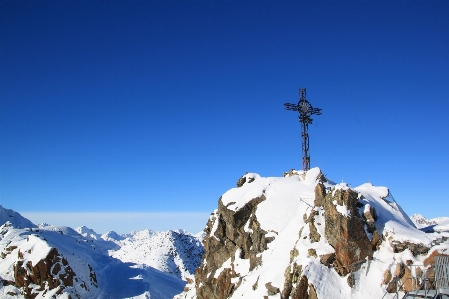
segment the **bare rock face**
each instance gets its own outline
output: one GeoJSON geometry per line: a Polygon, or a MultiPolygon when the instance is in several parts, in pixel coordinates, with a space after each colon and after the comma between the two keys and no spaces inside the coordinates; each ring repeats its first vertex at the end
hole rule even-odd
{"type": "Polygon", "coordinates": [[[232,263],[235,257],[236,251],[239,250],[239,257],[243,259],[249,259],[250,263],[250,271],[261,263],[260,257],[256,255],[267,249],[267,244],[273,240],[273,237],[264,237],[268,233],[262,229],[255,215],[255,212],[259,203],[265,200],[265,196],[262,194],[250,201],[243,207],[237,211],[233,211],[224,206],[220,198],[217,212],[211,218],[208,222],[206,230],[207,235],[203,242],[206,253],[203,257],[202,265],[196,271],[195,276],[196,290],[198,299],[228,298],[242,281],[232,284],[231,279],[240,276],[231,268],[220,269],[227,260],[231,259],[232,263]],[[244,226],[247,226],[251,230],[245,231],[244,226]],[[217,270],[222,271],[217,274],[217,270]]]}
{"type": "Polygon", "coordinates": [[[59,288],[58,292],[62,292],[63,289],[74,284],[73,279],[76,275],[68,264],[67,260],[59,254],[56,248],[52,248],[45,258],[41,260],[34,266],[29,260],[25,265],[23,260],[18,260],[14,267],[14,285],[23,290],[25,298],[33,298],[37,295],[30,286],[32,284],[40,286],[40,290],[44,290],[48,285],[48,289],[51,290],[55,288],[59,288]]]}
{"type": "MultiPolygon", "coordinates": [[[[361,261],[368,257],[371,258],[373,253],[371,242],[365,232],[364,227],[366,222],[362,218],[358,210],[358,194],[350,189],[346,190],[340,189],[326,194],[323,205],[325,212],[325,235],[330,245],[334,247],[335,251],[335,256],[334,265],[341,276],[346,276],[351,270],[357,270],[360,265],[355,264],[361,261]],[[343,207],[341,209],[347,211],[346,216],[337,210],[337,206],[343,207]]],[[[321,191],[319,189],[316,193],[321,191]]]]}

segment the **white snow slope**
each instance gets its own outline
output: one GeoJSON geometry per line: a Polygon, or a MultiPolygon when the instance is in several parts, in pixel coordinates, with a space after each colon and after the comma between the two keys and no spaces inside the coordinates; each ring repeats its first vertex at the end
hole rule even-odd
{"type": "MultiPolygon", "coordinates": [[[[63,268],[66,263],[75,274],[72,286],[63,284],[51,289],[45,281],[43,290],[39,285],[30,285],[31,293],[35,293],[37,298],[70,298],[77,298],[77,294],[81,298],[142,298],[163,299],[170,298],[183,290],[185,283],[181,278],[193,273],[201,260],[203,249],[198,238],[183,231],[153,232],[149,231],[135,232],[121,237],[113,231],[101,236],[85,226],[75,230],[68,227],[57,227],[49,225],[38,227],[14,211],[5,209],[0,206],[0,221],[5,223],[0,229],[0,298],[26,298],[25,290],[10,283],[15,281],[15,268],[18,264],[35,266],[55,248],[59,254],[68,263],[58,262],[63,268]],[[95,280],[91,274],[95,272],[95,280]]],[[[57,266],[51,266],[57,275],[65,275],[63,270],[58,271],[57,266]]],[[[30,273],[30,266],[26,266],[26,270],[30,273]]]]}
{"type": "MultiPolygon", "coordinates": [[[[309,237],[309,228],[302,215],[309,215],[314,203],[314,190],[318,182],[320,169],[314,168],[305,173],[298,171],[299,175],[284,177],[261,177],[257,174],[247,174],[246,176],[255,180],[240,187],[229,190],[222,197],[223,205],[231,210],[237,211],[252,199],[264,194],[266,199],[257,206],[256,216],[263,230],[271,233],[275,238],[262,253],[262,264],[249,272],[249,260],[240,258],[238,250],[234,257],[223,263],[222,267],[216,271],[215,277],[225,268],[231,268],[243,278],[241,283],[235,290],[230,298],[279,298],[279,294],[269,296],[264,285],[270,281],[272,286],[282,290],[284,285],[284,275],[286,268],[294,262],[302,266],[302,273],[315,288],[318,298],[379,299],[387,292],[383,281],[384,272],[388,269],[394,274],[397,263],[412,260],[414,264],[423,264],[423,260],[435,250],[448,253],[449,241],[434,245],[443,237],[449,237],[449,233],[425,233],[415,228],[414,224],[395,201],[389,197],[389,190],[385,187],[377,187],[368,183],[352,189],[359,193],[359,202],[365,206],[370,205],[375,208],[378,216],[376,227],[385,240],[374,254],[373,260],[365,262],[361,268],[354,274],[356,285],[351,288],[347,282],[348,277],[340,277],[335,270],[320,263],[320,260],[309,255],[309,249],[315,249],[317,256],[334,252],[333,247],[329,245],[324,235],[325,222],[323,210],[315,206],[318,215],[314,218],[318,232],[322,236],[319,242],[312,243],[309,237]],[[427,255],[414,257],[409,248],[399,253],[394,253],[391,243],[393,241],[418,243],[432,248],[427,255]],[[295,247],[299,253],[290,263],[291,253],[295,247]]],[[[187,291],[174,298],[196,298],[195,282],[186,285],[187,291]]],[[[345,183],[337,184],[328,181],[325,185],[328,192],[349,188],[345,183]]],[[[337,211],[347,217],[351,217],[344,206],[337,206],[337,211]]],[[[393,298],[388,293],[384,298],[393,298]]],[[[214,235],[214,228],[209,235],[214,235]]]]}

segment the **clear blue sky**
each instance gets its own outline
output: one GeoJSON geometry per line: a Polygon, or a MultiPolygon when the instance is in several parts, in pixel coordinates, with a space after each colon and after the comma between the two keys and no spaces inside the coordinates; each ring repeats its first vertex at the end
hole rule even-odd
{"type": "Polygon", "coordinates": [[[295,112],[284,110],[283,103],[298,101],[298,87],[306,87],[308,100],[323,111],[310,127],[311,167],[318,166],[333,180],[359,185],[370,180],[373,184],[387,186],[408,214],[421,213],[426,217],[449,216],[447,185],[449,174],[448,142],[449,130],[449,2],[445,1],[239,1],[0,1],[0,205],[21,212],[95,212],[208,213],[216,208],[218,198],[246,172],[256,172],[263,176],[280,176],[291,168],[301,169],[300,126],[295,112]]]}

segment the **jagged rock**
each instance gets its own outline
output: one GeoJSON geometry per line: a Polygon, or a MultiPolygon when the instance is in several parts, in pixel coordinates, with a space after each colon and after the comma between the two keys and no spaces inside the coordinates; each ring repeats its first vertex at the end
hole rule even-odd
{"type": "Polygon", "coordinates": [[[347,282],[349,286],[350,287],[352,287],[350,288],[354,287],[355,283],[355,278],[352,272],[350,273],[349,274],[347,280],[347,282]]]}
{"type": "Polygon", "coordinates": [[[386,284],[391,280],[392,276],[392,275],[389,269],[388,269],[384,272],[383,279],[383,283],[386,284]]]}
{"type": "Polygon", "coordinates": [[[367,221],[368,222],[372,222],[372,223],[376,221],[377,219],[377,215],[376,211],[374,207],[366,203],[364,213],[363,215],[367,221]]]}
{"type": "Polygon", "coordinates": [[[330,245],[334,246],[335,252],[335,260],[334,264],[338,267],[340,275],[345,276],[348,272],[352,264],[351,270],[356,270],[360,267],[360,263],[353,266],[354,263],[364,260],[367,257],[372,257],[373,252],[371,243],[364,230],[364,222],[359,213],[357,208],[358,198],[358,194],[351,189],[345,190],[341,189],[334,191],[334,196],[331,192],[327,194],[324,200],[325,230],[325,235],[330,245]],[[337,211],[336,204],[344,207],[349,212],[349,216],[343,215],[337,211]]]}
{"type": "Polygon", "coordinates": [[[318,298],[315,288],[313,284],[309,284],[309,299],[318,299],[318,298]]]}
{"type": "Polygon", "coordinates": [[[292,287],[297,285],[300,279],[300,277],[302,273],[302,267],[301,265],[297,265],[295,261],[292,267],[290,266],[287,267],[284,273],[284,279],[285,277],[284,286],[281,295],[281,299],[288,299],[293,289],[294,288],[292,287]]]}
{"type": "Polygon", "coordinates": [[[32,289],[28,287],[30,284],[39,285],[42,290],[43,290],[47,284],[50,290],[59,287],[61,291],[66,287],[73,286],[73,279],[76,275],[63,257],[61,257],[56,248],[52,248],[45,258],[39,261],[36,265],[32,265],[31,261],[25,264],[22,260],[17,261],[14,267],[14,275],[15,285],[23,290],[25,294],[25,298],[33,298],[32,289]]]}
{"type": "Polygon", "coordinates": [[[244,186],[243,185],[246,181],[246,176],[242,176],[240,179],[239,177],[239,181],[238,179],[236,186],[237,184],[237,188],[238,187],[244,186]]]}
{"type": "Polygon", "coordinates": [[[255,180],[255,178],[251,176],[247,177],[248,173],[245,174],[245,175],[240,178],[239,179],[237,182],[237,187],[239,187],[243,186],[246,182],[251,183],[255,180]]]}
{"type": "Polygon", "coordinates": [[[267,289],[268,296],[270,296],[278,294],[280,291],[280,289],[276,287],[272,286],[271,282],[269,282],[265,284],[266,289],[267,289]]]}
{"type": "Polygon", "coordinates": [[[299,175],[299,172],[294,169],[291,169],[291,170],[287,172],[283,172],[283,177],[290,177],[295,175],[299,175]]]}
{"type": "Polygon", "coordinates": [[[309,256],[317,258],[316,250],[312,248],[310,249],[308,249],[308,254],[309,256]]]}
{"type": "Polygon", "coordinates": [[[371,241],[371,246],[373,251],[379,250],[379,248],[382,242],[382,239],[378,231],[377,230],[373,233],[371,241]]]}
{"type": "Polygon", "coordinates": [[[422,244],[417,244],[409,242],[401,242],[393,240],[392,242],[391,240],[391,246],[392,246],[395,253],[402,252],[407,249],[411,251],[414,256],[425,254],[427,254],[430,249],[430,248],[422,244]]]}
{"type": "MultiPolygon", "coordinates": [[[[314,205],[317,206],[324,206],[324,201],[326,194],[326,190],[325,186],[321,183],[316,185],[314,192],[315,194],[314,205]]],[[[325,177],[323,176],[322,176],[323,178],[325,177]]]]}
{"type": "Polygon", "coordinates": [[[291,299],[309,299],[308,288],[308,280],[306,276],[301,276],[301,278],[296,285],[291,294],[291,299]]]}
{"type": "Polygon", "coordinates": [[[332,263],[335,257],[335,253],[330,253],[328,254],[320,255],[320,261],[323,265],[328,266],[332,263]]]}
{"type": "Polygon", "coordinates": [[[319,242],[321,238],[321,236],[318,232],[317,228],[315,226],[315,221],[314,217],[318,214],[318,211],[316,211],[312,210],[308,219],[307,218],[307,222],[309,225],[309,237],[312,243],[317,242],[319,242]]]}
{"type": "Polygon", "coordinates": [[[198,299],[206,298],[210,299],[215,298],[226,298],[230,296],[237,284],[231,282],[231,278],[237,277],[236,273],[228,269],[223,270],[216,279],[213,274],[229,259],[233,262],[236,251],[240,249],[240,258],[249,259],[250,263],[250,271],[259,265],[262,257],[256,256],[267,248],[267,244],[273,240],[273,237],[264,237],[268,233],[262,229],[255,215],[258,204],[265,200],[265,196],[263,194],[248,202],[242,208],[237,211],[233,211],[224,206],[220,197],[219,205],[216,216],[209,221],[205,230],[207,234],[203,242],[206,252],[203,258],[208,263],[203,263],[197,270],[195,274],[195,280],[198,299]],[[253,232],[245,231],[244,227],[247,223],[253,232]],[[216,230],[212,231],[215,224],[216,230]]]}
{"type": "Polygon", "coordinates": [[[255,290],[259,287],[258,286],[259,276],[256,281],[252,286],[252,289],[255,290]]]}

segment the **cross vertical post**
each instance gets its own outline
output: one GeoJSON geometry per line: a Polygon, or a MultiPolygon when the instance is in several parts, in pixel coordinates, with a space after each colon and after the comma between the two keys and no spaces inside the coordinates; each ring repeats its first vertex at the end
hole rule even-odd
{"type": "Polygon", "coordinates": [[[299,99],[298,104],[286,103],[284,105],[286,110],[297,111],[300,113],[299,120],[301,124],[302,150],[302,162],[303,170],[306,171],[310,169],[310,161],[309,144],[308,125],[313,123],[311,118],[312,114],[321,115],[321,108],[313,108],[311,104],[306,100],[306,88],[299,88],[299,99]]]}

